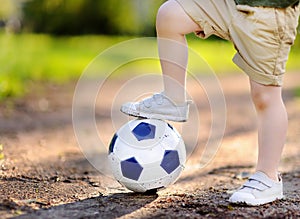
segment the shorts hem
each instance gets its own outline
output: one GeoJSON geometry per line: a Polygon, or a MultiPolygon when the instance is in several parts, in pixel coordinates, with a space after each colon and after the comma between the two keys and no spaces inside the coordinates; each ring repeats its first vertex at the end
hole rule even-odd
{"type": "Polygon", "coordinates": [[[206,39],[214,33],[210,33],[209,29],[211,29],[211,28],[207,26],[202,16],[198,14],[197,16],[197,11],[192,7],[191,6],[190,2],[185,0],[175,0],[183,9],[190,18],[202,29],[202,31],[193,33],[196,35],[196,36],[202,39],[206,39]]]}
{"type": "Polygon", "coordinates": [[[283,74],[281,75],[276,75],[264,74],[256,70],[255,70],[244,61],[242,57],[238,54],[236,54],[233,59],[233,62],[240,68],[248,75],[250,79],[260,84],[272,86],[282,86],[283,82],[283,74]]]}

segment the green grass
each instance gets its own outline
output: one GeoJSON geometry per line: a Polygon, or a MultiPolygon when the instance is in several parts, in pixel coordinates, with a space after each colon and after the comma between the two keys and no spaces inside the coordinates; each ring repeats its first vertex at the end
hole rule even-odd
{"type": "MultiPolygon", "coordinates": [[[[133,39],[135,37],[87,36],[63,37],[55,37],[47,35],[29,34],[12,35],[8,34],[0,33],[0,100],[10,97],[16,97],[24,95],[28,88],[28,82],[40,82],[63,83],[72,80],[78,79],[84,70],[95,57],[102,52],[118,43],[133,39]]],[[[189,63],[190,69],[192,73],[205,73],[207,70],[206,61],[210,66],[217,74],[225,74],[237,72],[238,68],[233,64],[231,60],[235,52],[234,48],[231,43],[224,41],[202,40],[189,36],[188,39],[190,48],[194,51],[189,63]]],[[[150,56],[156,53],[156,41],[153,39],[147,43],[135,45],[133,49],[126,49],[106,54],[101,62],[96,61],[88,68],[94,70],[94,74],[101,75],[105,75],[108,71],[113,69],[121,63],[126,63],[115,70],[115,75],[119,77],[122,73],[142,74],[146,72],[160,72],[159,61],[150,59],[133,61],[129,58],[134,57],[138,57],[145,52],[149,52],[150,56]]],[[[294,71],[300,68],[300,53],[297,49],[293,49],[291,53],[287,68],[289,71],[294,71]]]]}
{"type": "Polygon", "coordinates": [[[92,36],[80,37],[53,37],[46,35],[36,35],[32,34],[14,35],[0,34],[0,99],[8,97],[22,96],[26,90],[26,86],[28,81],[43,81],[57,83],[63,83],[69,80],[75,79],[79,77],[82,71],[93,58],[100,52],[106,48],[125,39],[118,37],[113,37],[115,38],[92,36]]]}

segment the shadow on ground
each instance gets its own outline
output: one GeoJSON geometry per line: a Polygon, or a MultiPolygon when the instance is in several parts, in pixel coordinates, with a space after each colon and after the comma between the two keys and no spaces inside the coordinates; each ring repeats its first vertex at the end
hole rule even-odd
{"type": "MultiPolygon", "coordinates": [[[[247,167],[230,167],[212,170],[206,177],[217,182],[204,185],[200,188],[196,186],[191,190],[186,189],[183,191],[176,189],[172,191],[159,192],[159,195],[153,194],[121,193],[116,193],[111,195],[95,197],[72,203],[62,205],[45,209],[37,210],[14,218],[21,219],[28,218],[32,219],[39,218],[95,218],[141,218],[145,219],[156,218],[221,218],[297,218],[300,216],[299,209],[299,195],[295,195],[298,189],[297,178],[299,178],[299,172],[296,172],[284,174],[285,179],[289,179],[286,185],[287,190],[285,199],[262,206],[254,207],[250,207],[239,205],[231,205],[228,201],[228,197],[230,196],[231,186],[226,186],[219,179],[221,174],[229,176],[233,170],[247,170],[247,167]]],[[[227,185],[230,180],[232,184],[237,184],[238,180],[234,180],[230,177],[227,177],[227,185]]],[[[177,186],[185,187],[185,185],[179,182],[177,186]]],[[[192,180],[186,183],[194,182],[192,180]]]]}
{"type": "Polygon", "coordinates": [[[32,219],[37,218],[51,219],[60,218],[116,218],[128,214],[141,208],[150,203],[158,197],[156,194],[150,195],[145,195],[133,193],[117,193],[110,195],[106,196],[102,196],[91,198],[76,202],[53,207],[49,209],[45,209],[34,211],[34,212],[15,217],[15,218],[22,219],[28,218],[32,219]]]}

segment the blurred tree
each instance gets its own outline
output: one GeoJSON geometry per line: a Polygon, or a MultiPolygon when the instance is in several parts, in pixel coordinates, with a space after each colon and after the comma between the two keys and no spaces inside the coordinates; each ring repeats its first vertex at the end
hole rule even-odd
{"type": "Polygon", "coordinates": [[[147,1],[135,0],[111,0],[107,1],[85,0],[29,0],[23,7],[23,21],[24,29],[28,31],[48,33],[62,35],[99,33],[100,34],[135,34],[152,35],[156,32],[154,30],[155,22],[155,15],[158,8],[164,0],[147,1]]]}

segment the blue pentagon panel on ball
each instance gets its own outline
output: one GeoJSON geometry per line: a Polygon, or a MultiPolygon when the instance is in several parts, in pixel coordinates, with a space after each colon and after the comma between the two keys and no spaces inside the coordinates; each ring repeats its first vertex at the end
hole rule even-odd
{"type": "Polygon", "coordinates": [[[133,156],[132,158],[126,159],[128,160],[121,161],[121,168],[123,176],[130,179],[134,180],[138,180],[140,176],[143,169],[143,168],[133,156]]]}
{"type": "Polygon", "coordinates": [[[141,121],[132,131],[132,132],[138,141],[150,139],[154,139],[155,137],[155,133],[156,127],[153,125],[148,123],[142,122],[141,121]]]}
{"type": "Polygon", "coordinates": [[[174,150],[166,150],[164,154],[163,160],[162,161],[160,165],[168,174],[172,173],[180,164],[179,155],[178,156],[178,151],[174,150]]]}
{"type": "Polygon", "coordinates": [[[115,145],[116,140],[118,137],[117,133],[116,135],[115,133],[110,143],[109,148],[109,153],[112,153],[115,145]]]}

